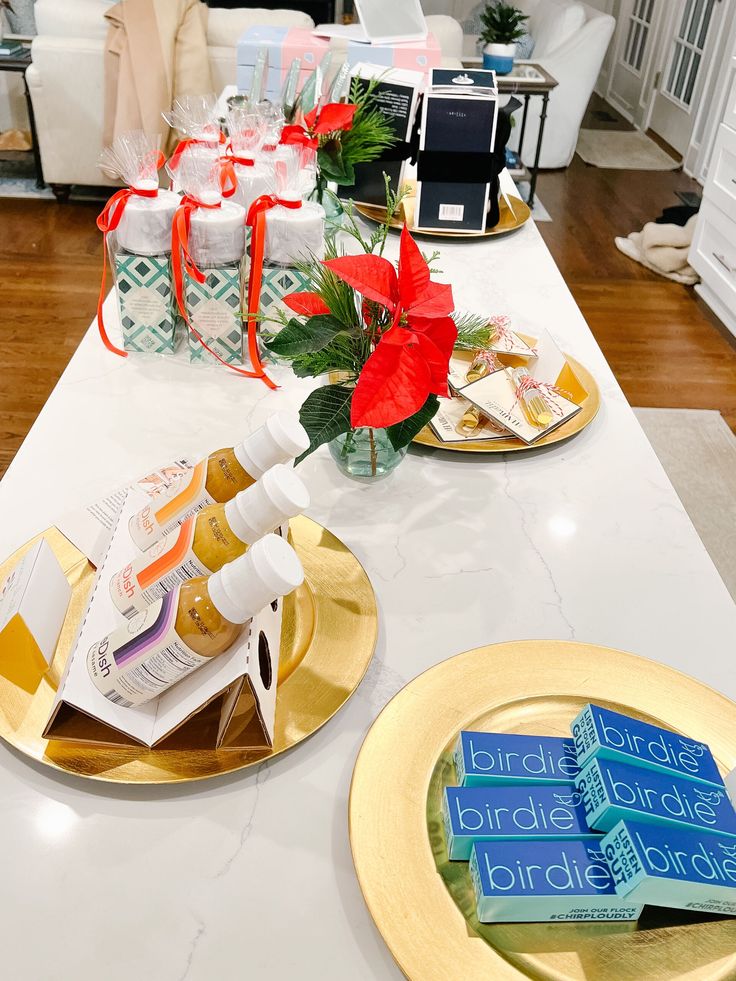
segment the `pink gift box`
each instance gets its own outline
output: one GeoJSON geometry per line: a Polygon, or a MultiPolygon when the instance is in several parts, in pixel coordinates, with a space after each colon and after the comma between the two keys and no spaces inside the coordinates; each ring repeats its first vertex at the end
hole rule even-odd
{"type": "Polygon", "coordinates": [[[352,41],[348,43],[346,61],[352,67],[361,62],[422,72],[427,74],[433,69],[441,66],[441,49],[434,35],[428,34],[424,40],[396,43],[369,44],[352,41]]]}

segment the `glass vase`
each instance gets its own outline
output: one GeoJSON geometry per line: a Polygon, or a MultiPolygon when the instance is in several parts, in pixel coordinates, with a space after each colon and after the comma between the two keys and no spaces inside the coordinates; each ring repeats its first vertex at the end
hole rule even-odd
{"type": "Polygon", "coordinates": [[[329,450],[340,470],[350,478],[364,482],[373,482],[387,477],[399,464],[406,454],[406,446],[397,451],[391,443],[386,429],[357,428],[340,435],[329,443],[329,450]]]}

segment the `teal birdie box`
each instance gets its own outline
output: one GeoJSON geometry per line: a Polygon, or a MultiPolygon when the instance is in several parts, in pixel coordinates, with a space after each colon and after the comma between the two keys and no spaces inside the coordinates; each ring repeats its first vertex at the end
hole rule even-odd
{"type": "Polygon", "coordinates": [[[114,265],[124,349],[128,351],[169,355],[175,352],[179,339],[171,274],[170,259],[169,255],[143,256],[126,253],[115,253],[114,265]]]}
{"type": "MultiPolygon", "coordinates": [[[[200,283],[188,276],[186,280],[186,307],[190,322],[208,346],[228,364],[242,365],[244,361],[244,346],[242,312],[244,304],[244,284],[240,263],[230,263],[220,266],[203,268],[204,282],[200,283]]],[[[190,362],[216,363],[216,359],[201,344],[191,329],[189,335],[190,362]]]]}

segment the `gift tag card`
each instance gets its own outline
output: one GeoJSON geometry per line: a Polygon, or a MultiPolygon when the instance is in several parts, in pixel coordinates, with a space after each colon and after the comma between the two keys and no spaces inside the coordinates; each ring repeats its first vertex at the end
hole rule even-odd
{"type": "MultiPolygon", "coordinates": [[[[460,350],[455,350],[450,359],[448,369],[448,382],[452,390],[458,393],[472,383],[468,378],[467,374],[475,357],[475,352],[460,350]]],[[[500,366],[494,370],[502,370],[503,366],[500,366]]]]}
{"type": "Polygon", "coordinates": [[[512,378],[511,369],[496,372],[463,388],[463,395],[483,413],[506,428],[528,445],[533,443],[571,418],[580,411],[580,407],[546,386],[542,393],[534,392],[529,393],[542,399],[551,419],[548,425],[539,425],[532,421],[532,414],[517,393],[517,387],[512,378]]]}
{"type": "Polygon", "coordinates": [[[469,410],[474,408],[467,399],[460,397],[448,399],[440,398],[440,404],[437,412],[430,423],[431,428],[439,440],[444,443],[459,443],[469,441],[489,441],[509,438],[512,434],[494,422],[479,414],[479,427],[469,434],[458,432],[464,416],[469,410]]]}
{"type": "Polygon", "coordinates": [[[528,366],[529,373],[537,380],[554,386],[562,390],[578,405],[582,404],[588,394],[563,353],[546,329],[541,333],[536,345],[536,357],[528,366]]]}

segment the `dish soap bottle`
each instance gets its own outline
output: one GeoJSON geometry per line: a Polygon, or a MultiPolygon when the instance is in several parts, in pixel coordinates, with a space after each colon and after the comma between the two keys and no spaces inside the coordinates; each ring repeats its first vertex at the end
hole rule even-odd
{"type": "Polygon", "coordinates": [[[187,518],[177,530],[161,538],[153,547],[120,570],[110,579],[110,593],[114,604],[125,617],[131,618],[166,593],[192,578],[213,573],[246,552],[257,541],[309,507],[309,494],[302,480],[293,469],[282,464],[278,464],[269,470],[255,483],[224,504],[212,504],[187,518]]]}
{"type": "Polygon", "coordinates": [[[188,517],[209,504],[229,502],[238,493],[253,484],[269,469],[277,464],[293,460],[309,447],[309,438],[295,413],[282,412],[271,416],[265,424],[236,446],[219,450],[197,463],[191,472],[173,485],[166,494],[131,517],[128,527],[134,544],[142,551],[147,550],[164,536],[175,529],[188,517]]]}
{"type": "Polygon", "coordinates": [[[141,705],[157,697],[190,673],[231,648],[243,631],[245,623],[268,604],[294,590],[304,581],[301,563],[292,547],[280,536],[269,534],[256,543],[245,554],[208,577],[192,579],[150,605],[124,626],[105,637],[91,647],[87,657],[88,670],[93,683],[102,694],[117,705],[128,707],[141,705]]]}

